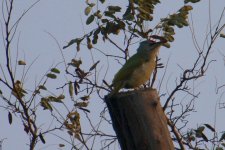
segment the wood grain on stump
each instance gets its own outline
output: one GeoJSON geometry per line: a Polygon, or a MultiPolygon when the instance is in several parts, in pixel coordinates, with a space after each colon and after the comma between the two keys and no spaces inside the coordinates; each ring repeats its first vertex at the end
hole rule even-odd
{"type": "Polygon", "coordinates": [[[167,122],[159,100],[159,97],[156,90],[152,89],[142,89],[144,90],[139,90],[128,92],[119,93],[115,95],[111,96],[106,96],[105,100],[112,120],[114,129],[116,133],[122,150],[173,150],[174,148],[167,126],[167,122]]]}

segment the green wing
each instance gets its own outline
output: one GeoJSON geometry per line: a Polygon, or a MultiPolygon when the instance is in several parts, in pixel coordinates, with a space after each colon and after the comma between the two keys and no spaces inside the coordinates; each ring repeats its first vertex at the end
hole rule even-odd
{"type": "Polygon", "coordinates": [[[113,82],[112,81],[113,85],[114,85],[118,83],[118,84],[129,78],[130,76],[136,68],[140,67],[144,62],[144,60],[140,54],[136,54],[132,56],[123,66],[114,77],[113,82]]]}

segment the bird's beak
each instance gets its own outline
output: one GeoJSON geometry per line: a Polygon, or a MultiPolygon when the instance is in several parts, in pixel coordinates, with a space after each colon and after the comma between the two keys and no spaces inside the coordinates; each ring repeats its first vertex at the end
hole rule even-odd
{"type": "Polygon", "coordinates": [[[157,42],[154,44],[160,45],[164,43],[160,41],[158,42],[157,42]]]}
{"type": "Polygon", "coordinates": [[[154,48],[161,46],[164,42],[158,41],[160,42],[156,42],[154,45],[154,48]]]}
{"type": "Polygon", "coordinates": [[[160,36],[160,41],[158,42],[156,42],[162,44],[167,43],[167,40],[165,38],[161,37],[160,36]]]}
{"type": "Polygon", "coordinates": [[[149,37],[155,39],[161,40],[160,41],[156,43],[162,43],[160,44],[167,43],[167,40],[163,37],[157,35],[153,35],[149,37]]]}
{"type": "Polygon", "coordinates": [[[161,38],[160,41],[155,43],[154,46],[157,47],[158,47],[167,42],[167,40],[163,38],[161,38]]]}

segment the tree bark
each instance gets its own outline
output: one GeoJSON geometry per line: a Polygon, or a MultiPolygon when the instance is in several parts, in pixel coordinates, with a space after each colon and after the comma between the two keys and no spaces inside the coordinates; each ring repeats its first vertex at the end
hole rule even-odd
{"type": "Polygon", "coordinates": [[[141,90],[121,93],[111,96],[106,96],[105,100],[111,117],[114,129],[116,133],[122,150],[175,150],[169,132],[165,115],[160,104],[159,97],[156,90],[152,89],[145,89],[141,90]]]}

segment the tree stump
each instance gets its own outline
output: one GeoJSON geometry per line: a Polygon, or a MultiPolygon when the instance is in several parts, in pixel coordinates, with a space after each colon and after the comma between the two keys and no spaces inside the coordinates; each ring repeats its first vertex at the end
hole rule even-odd
{"type": "Polygon", "coordinates": [[[169,132],[165,115],[160,104],[159,97],[156,90],[148,88],[150,89],[146,89],[128,92],[119,93],[115,95],[111,96],[106,96],[105,99],[112,121],[114,129],[116,133],[122,150],[175,150],[169,132]]]}

